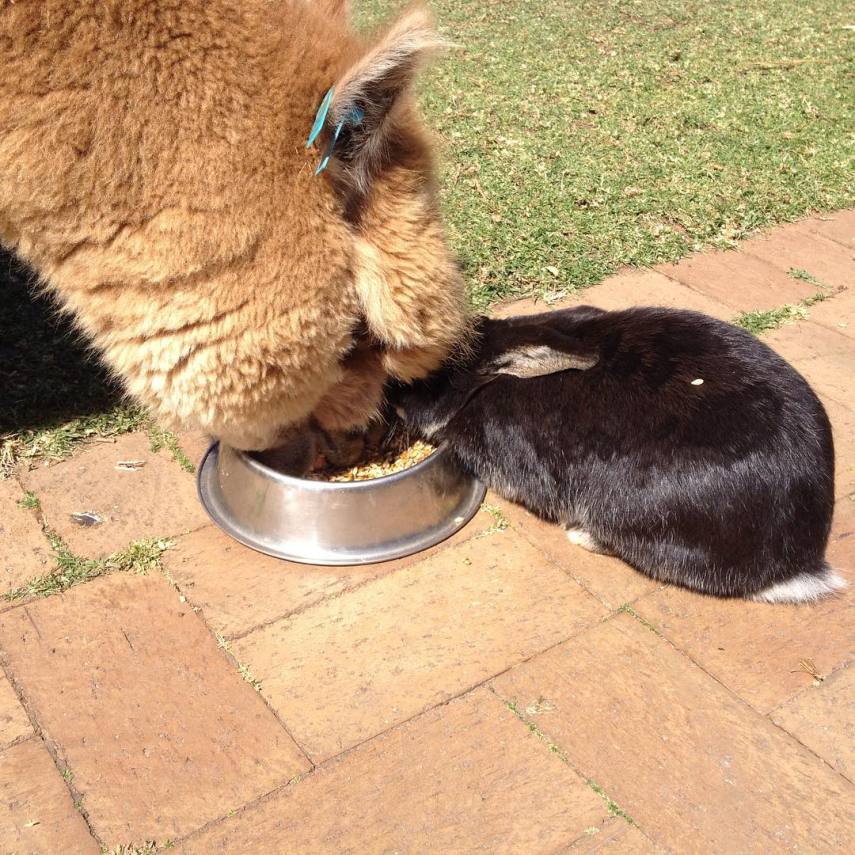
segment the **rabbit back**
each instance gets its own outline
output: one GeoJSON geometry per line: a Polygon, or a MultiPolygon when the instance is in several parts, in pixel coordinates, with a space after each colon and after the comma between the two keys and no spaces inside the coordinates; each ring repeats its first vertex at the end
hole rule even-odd
{"type": "MultiPolygon", "coordinates": [[[[594,350],[600,359],[592,368],[527,379],[500,377],[479,392],[447,426],[444,435],[461,459],[501,493],[543,517],[588,532],[596,542],[654,578],[716,595],[802,600],[836,582],[823,559],[833,511],[833,440],[826,412],[806,381],[771,349],[742,330],[697,313],[660,309],[635,309],[607,313],[585,308],[539,316],[546,323],[594,350]]],[[[489,322],[485,328],[485,347],[496,351],[516,320],[503,329],[502,322],[489,322]]]]}

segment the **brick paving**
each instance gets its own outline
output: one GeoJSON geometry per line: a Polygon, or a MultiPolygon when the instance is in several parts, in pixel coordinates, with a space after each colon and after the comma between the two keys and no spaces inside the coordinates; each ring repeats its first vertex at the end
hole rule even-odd
{"type": "Polygon", "coordinates": [[[152,452],[146,434],[127,434],[112,442],[93,444],[60,466],[41,468],[21,473],[21,483],[38,497],[47,520],[74,553],[86,558],[101,558],[123,548],[131,541],[181,534],[208,524],[208,518],[198,502],[192,478],[175,478],[175,467],[168,451],[152,452]],[[75,521],[82,514],[94,514],[94,524],[85,525],[75,521]]]}
{"type": "Polygon", "coordinates": [[[0,481],[0,576],[0,592],[5,593],[21,586],[29,579],[49,573],[52,565],[50,547],[44,537],[35,513],[19,504],[25,501],[25,491],[13,480],[0,481]]]}
{"type": "MultiPolygon", "coordinates": [[[[562,532],[497,497],[451,540],[419,556],[363,568],[306,567],[262,557],[233,542],[210,525],[196,502],[194,480],[166,451],[152,452],[144,434],[89,444],[58,464],[21,471],[0,485],[0,582],[5,593],[53,572],[51,532],[88,570],[64,593],[6,598],[0,607],[0,853],[95,852],[154,841],[187,852],[707,852],[855,852],[855,590],[811,608],[717,601],[651,582],[614,558],[592,555],[569,544],[562,532]],[[149,537],[172,543],[149,573],[113,572],[98,560],[149,537]],[[81,526],[74,514],[96,513],[96,525],[81,526]]],[[[610,308],[648,304],[694,308],[722,318],[799,302],[824,285],[833,296],[763,338],[809,378],[827,405],[837,442],[837,507],[828,560],[853,583],[855,577],[855,210],[793,224],[743,243],[735,253],[707,253],[653,270],[623,271],[573,300],[610,308]]],[[[498,308],[499,314],[542,310],[544,305],[527,299],[498,308]]],[[[200,436],[180,440],[195,461],[205,448],[200,436]]]]}

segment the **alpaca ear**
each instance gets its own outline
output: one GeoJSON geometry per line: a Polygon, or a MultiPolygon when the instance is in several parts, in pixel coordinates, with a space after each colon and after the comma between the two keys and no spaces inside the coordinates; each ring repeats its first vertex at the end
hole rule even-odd
{"type": "Polygon", "coordinates": [[[395,107],[410,89],[419,70],[431,53],[446,44],[433,29],[427,13],[418,7],[403,15],[377,44],[352,65],[335,84],[329,105],[328,124],[334,134],[330,155],[346,167],[355,183],[364,190],[371,174],[384,157],[392,123],[388,121],[395,107]]]}

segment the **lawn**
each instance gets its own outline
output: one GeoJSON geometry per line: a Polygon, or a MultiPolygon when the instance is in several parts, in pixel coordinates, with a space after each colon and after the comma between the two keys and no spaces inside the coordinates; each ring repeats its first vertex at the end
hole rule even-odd
{"type": "MultiPolygon", "coordinates": [[[[753,4],[682,2],[674,0],[549,2],[545,0],[437,0],[432,4],[442,31],[459,46],[440,58],[420,87],[426,117],[439,142],[442,164],[442,200],[452,241],[465,266],[473,304],[481,308],[503,298],[530,293],[558,295],[589,286],[623,265],[642,266],[673,259],[708,245],[726,247],[760,227],[852,204],[855,18],[842,0],[817,0],[808,6],[791,0],[756,0],[753,4]]],[[[0,429],[0,478],[22,456],[61,457],[83,439],[138,427],[145,415],[118,403],[117,393],[41,301],[26,301],[19,276],[3,287],[0,340],[6,390],[0,429]]],[[[356,1],[361,24],[369,26],[400,5],[383,0],[356,1]]],[[[758,329],[773,321],[749,318],[758,329]]]]}
{"type": "MultiPolygon", "coordinates": [[[[759,227],[800,218],[810,212],[852,206],[855,17],[844,0],[756,0],[752,3],[717,3],[668,0],[488,0],[435,0],[432,4],[444,35],[461,46],[438,61],[422,89],[427,120],[440,138],[443,155],[443,201],[452,240],[465,265],[476,306],[517,294],[576,290],[592,284],[622,265],[646,265],[671,260],[707,245],[726,247],[759,227]]],[[[399,4],[376,0],[362,4],[366,23],[381,17],[399,4]]]]}

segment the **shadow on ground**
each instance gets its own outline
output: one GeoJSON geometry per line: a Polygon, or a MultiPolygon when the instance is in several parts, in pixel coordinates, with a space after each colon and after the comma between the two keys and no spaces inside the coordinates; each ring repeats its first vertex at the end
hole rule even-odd
{"type": "Polygon", "coordinates": [[[0,435],[52,427],[74,418],[108,410],[120,402],[122,394],[120,386],[109,379],[107,372],[96,356],[88,351],[83,339],[66,317],[61,317],[49,297],[34,294],[32,272],[11,254],[0,249],[0,387],[3,391],[0,400],[0,435]]]}

